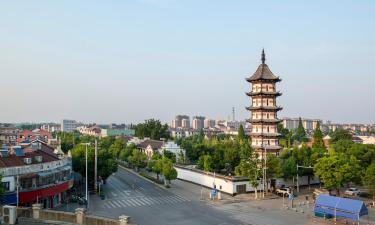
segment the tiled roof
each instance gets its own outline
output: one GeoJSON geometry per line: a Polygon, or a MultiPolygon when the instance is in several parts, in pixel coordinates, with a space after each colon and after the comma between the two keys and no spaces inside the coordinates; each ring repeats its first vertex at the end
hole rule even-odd
{"type": "Polygon", "coordinates": [[[31,146],[31,145],[28,146],[24,148],[25,156],[16,156],[15,154],[11,154],[10,153],[8,157],[0,157],[0,168],[23,166],[28,165],[24,163],[24,158],[32,158],[32,164],[38,164],[40,163],[35,160],[35,156],[42,156],[42,163],[50,162],[59,160],[59,158],[53,153],[54,149],[51,147],[47,145],[43,144],[41,144],[41,148],[40,150],[32,151],[31,146]]]}
{"type": "Polygon", "coordinates": [[[163,141],[153,140],[146,140],[137,145],[138,148],[145,149],[150,145],[155,151],[155,149],[159,149],[163,146],[164,142],[163,141]]]}
{"type": "Polygon", "coordinates": [[[264,63],[260,64],[258,68],[254,74],[249,78],[246,80],[250,81],[263,80],[268,80],[279,81],[280,79],[272,73],[267,64],[262,64],[264,63]]]}

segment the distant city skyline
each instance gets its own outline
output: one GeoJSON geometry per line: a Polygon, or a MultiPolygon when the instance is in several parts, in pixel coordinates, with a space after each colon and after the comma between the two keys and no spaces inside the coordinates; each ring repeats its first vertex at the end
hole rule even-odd
{"type": "Polygon", "coordinates": [[[106,2],[94,1],[69,1],[57,2],[39,0],[30,2],[4,1],[0,3],[0,24],[2,31],[0,38],[0,93],[1,99],[0,122],[59,122],[63,119],[72,119],[84,122],[109,123],[137,123],[154,117],[168,124],[176,114],[201,115],[214,119],[227,119],[235,106],[237,120],[244,120],[250,116],[245,107],[249,105],[249,99],[245,94],[250,88],[245,79],[251,76],[260,63],[260,51],[265,48],[267,63],[274,74],[282,79],[277,89],[283,93],[277,103],[284,108],[279,117],[302,117],[326,120],[341,123],[375,123],[374,85],[375,81],[375,30],[371,28],[375,19],[375,2],[320,1],[308,2],[282,1],[238,1],[234,2],[216,1],[139,0],[106,2]]]}

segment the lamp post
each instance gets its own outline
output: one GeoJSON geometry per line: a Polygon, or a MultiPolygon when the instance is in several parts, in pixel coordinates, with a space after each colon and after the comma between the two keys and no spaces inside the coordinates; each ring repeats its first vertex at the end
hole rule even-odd
{"type": "Polygon", "coordinates": [[[82,143],[86,146],[85,159],[85,166],[86,164],[85,174],[86,178],[85,187],[86,195],[85,193],[86,203],[86,208],[88,212],[89,207],[89,203],[88,186],[88,145],[89,147],[90,143],[82,143]]]}

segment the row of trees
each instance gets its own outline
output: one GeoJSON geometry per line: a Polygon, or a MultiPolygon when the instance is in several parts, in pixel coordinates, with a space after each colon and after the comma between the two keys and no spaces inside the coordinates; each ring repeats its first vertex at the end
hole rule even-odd
{"type": "Polygon", "coordinates": [[[244,142],[239,140],[247,140],[246,136],[240,137],[234,139],[229,136],[222,135],[213,137],[210,139],[205,139],[202,131],[201,133],[187,138],[177,140],[177,142],[186,152],[186,163],[193,163],[198,165],[198,168],[202,169],[206,171],[210,171],[229,175],[234,173],[235,168],[240,161],[240,154],[241,148],[248,146],[244,142]]]}
{"type": "MultiPolygon", "coordinates": [[[[86,172],[86,145],[84,144],[91,143],[87,146],[88,170],[88,177],[90,182],[90,186],[93,186],[94,177],[95,155],[95,148],[94,143],[96,138],[91,136],[80,135],[77,133],[73,133],[59,132],[53,134],[61,139],[61,144],[62,148],[65,153],[70,150],[72,156],[73,170],[79,173],[84,176],[86,172]]],[[[98,143],[98,157],[97,155],[98,163],[97,167],[98,171],[98,176],[105,180],[112,174],[117,171],[117,164],[115,155],[118,154],[125,144],[122,140],[111,137],[104,137],[106,138],[97,139],[98,143]]]]}
{"type": "MultiPolygon", "coordinates": [[[[271,154],[267,154],[267,182],[275,178],[282,178],[295,180],[296,176],[308,176],[310,182],[310,177],[315,175],[319,176],[325,187],[329,190],[335,190],[339,193],[340,188],[346,184],[353,183],[366,185],[373,193],[375,189],[375,145],[369,145],[357,144],[352,141],[352,136],[348,131],[339,129],[334,132],[330,132],[331,142],[331,148],[327,150],[323,141],[323,133],[318,125],[313,134],[313,140],[310,148],[305,143],[308,139],[305,131],[300,120],[299,130],[291,131],[281,128],[281,133],[283,133],[285,147],[278,158],[271,154]],[[297,170],[297,165],[302,167],[297,170]]],[[[183,139],[177,142],[185,149],[188,160],[192,163],[196,163],[198,168],[207,171],[216,172],[229,175],[234,174],[248,177],[251,185],[256,188],[263,173],[261,165],[266,162],[261,161],[254,151],[245,134],[241,126],[239,134],[236,138],[226,136],[214,137],[209,140],[205,139],[202,134],[183,139]]]]}
{"type": "Polygon", "coordinates": [[[133,167],[138,171],[139,169],[146,168],[150,171],[156,173],[158,182],[160,177],[158,176],[162,175],[165,179],[164,179],[166,186],[168,180],[169,184],[171,180],[177,179],[177,171],[174,169],[173,164],[176,157],[172,154],[165,154],[162,156],[156,152],[153,154],[151,159],[148,158],[147,155],[138,149],[137,149],[135,145],[131,144],[122,149],[119,155],[119,159],[126,162],[133,167]]]}

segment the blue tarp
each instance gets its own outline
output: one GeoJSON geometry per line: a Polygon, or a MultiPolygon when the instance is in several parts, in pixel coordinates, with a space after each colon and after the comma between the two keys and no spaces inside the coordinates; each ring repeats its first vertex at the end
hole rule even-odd
{"type": "Polygon", "coordinates": [[[358,221],[361,216],[368,215],[368,210],[363,201],[356,200],[331,196],[327,195],[319,195],[317,199],[315,204],[314,211],[316,213],[322,214],[334,217],[338,217],[347,218],[353,220],[358,221]]]}

